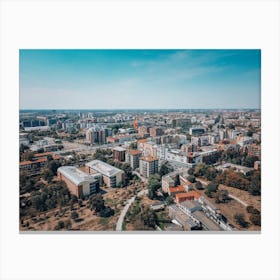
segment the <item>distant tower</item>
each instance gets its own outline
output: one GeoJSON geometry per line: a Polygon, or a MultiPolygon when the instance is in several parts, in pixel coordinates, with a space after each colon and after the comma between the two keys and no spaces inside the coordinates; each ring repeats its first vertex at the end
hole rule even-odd
{"type": "Polygon", "coordinates": [[[135,118],[134,123],[134,127],[135,131],[138,131],[138,122],[137,118],[135,118]]]}

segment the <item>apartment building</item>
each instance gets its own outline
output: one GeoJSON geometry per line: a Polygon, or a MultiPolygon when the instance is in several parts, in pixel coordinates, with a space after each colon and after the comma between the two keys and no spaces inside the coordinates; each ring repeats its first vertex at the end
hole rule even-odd
{"type": "Polygon", "coordinates": [[[73,166],[63,166],[57,169],[57,175],[60,180],[65,182],[70,192],[74,195],[75,195],[79,198],[96,193],[98,193],[101,176],[101,174],[97,173],[90,175],[73,166]]]}
{"type": "Polygon", "coordinates": [[[117,168],[99,160],[94,160],[86,164],[86,167],[89,174],[101,173],[103,181],[108,187],[117,187],[121,185],[123,183],[124,179],[124,171],[121,170],[117,168]]]}
{"type": "Polygon", "coordinates": [[[139,163],[140,159],[141,151],[137,150],[128,150],[126,153],[126,159],[125,161],[130,165],[132,169],[135,169],[139,167],[139,163]]]}
{"type": "Polygon", "coordinates": [[[140,168],[140,174],[147,178],[151,176],[153,174],[158,173],[158,158],[150,156],[146,156],[148,157],[141,157],[140,160],[140,164],[139,162],[140,168]]]}
{"type": "Polygon", "coordinates": [[[120,162],[124,162],[125,161],[125,157],[126,149],[123,148],[118,146],[119,147],[115,147],[113,150],[113,159],[114,159],[120,162]]]}

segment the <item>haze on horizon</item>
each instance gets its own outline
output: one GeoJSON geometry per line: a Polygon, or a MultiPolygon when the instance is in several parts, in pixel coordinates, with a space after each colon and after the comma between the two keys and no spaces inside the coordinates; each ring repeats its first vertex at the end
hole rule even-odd
{"type": "Polygon", "coordinates": [[[260,110],[261,88],[261,50],[256,50],[20,50],[19,62],[20,80],[20,109],[75,109],[79,110],[124,109],[240,109],[252,108],[260,110]]]}

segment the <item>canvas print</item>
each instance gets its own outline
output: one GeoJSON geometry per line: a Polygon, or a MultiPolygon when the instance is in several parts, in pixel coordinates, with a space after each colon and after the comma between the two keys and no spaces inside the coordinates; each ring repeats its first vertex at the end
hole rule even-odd
{"type": "Polygon", "coordinates": [[[137,232],[162,234],[170,232],[187,233],[212,232],[235,233],[261,231],[261,50],[255,49],[120,49],[76,49],[20,49],[19,54],[19,226],[20,232],[76,231],[128,233],[137,232]]]}

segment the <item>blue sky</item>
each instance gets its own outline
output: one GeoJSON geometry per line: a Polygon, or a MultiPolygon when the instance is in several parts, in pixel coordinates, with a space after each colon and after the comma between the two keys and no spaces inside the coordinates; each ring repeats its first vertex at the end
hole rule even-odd
{"type": "Polygon", "coordinates": [[[260,108],[261,50],[20,50],[19,60],[20,76],[20,109],[121,109],[125,108],[138,109],[161,109],[189,108],[193,109],[204,108],[260,108]]]}

